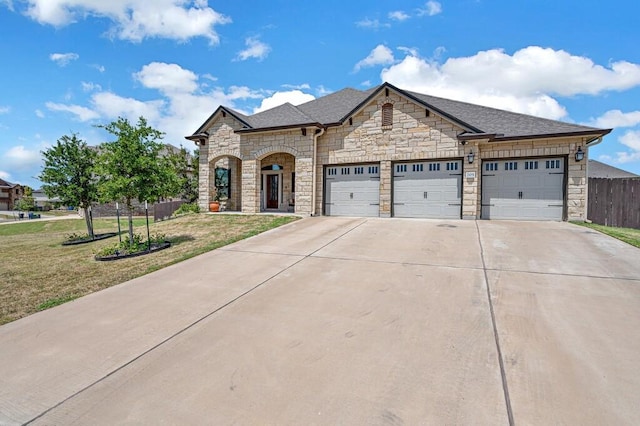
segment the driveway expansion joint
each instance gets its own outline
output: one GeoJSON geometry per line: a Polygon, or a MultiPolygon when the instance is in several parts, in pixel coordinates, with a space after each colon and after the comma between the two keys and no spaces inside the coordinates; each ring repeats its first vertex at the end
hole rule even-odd
{"type": "Polygon", "coordinates": [[[484,273],[484,278],[491,319],[495,341],[501,377],[505,401],[506,409],[510,426],[514,426],[515,424],[506,374],[499,336],[497,328],[496,319],[491,293],[490,285],[487,272],[484,249],[480,232],[478,221],[475,221],[480,252],[484,273]]]}

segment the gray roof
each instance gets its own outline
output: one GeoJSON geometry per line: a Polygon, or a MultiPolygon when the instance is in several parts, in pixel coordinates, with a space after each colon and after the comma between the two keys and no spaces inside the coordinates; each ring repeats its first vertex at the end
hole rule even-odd
{"type": "Polygon", "coordinates": [[[595,160],[589,160],[588,167],[588,178],[636,178],[640,177],[640,176],[595,160]]]}
{"type": "Polygon", "coordinates": [[[340,125],[383,89],[391,89],[404,96],[413,100],[428,109],[460,125],[466,131],[461,137],[471,138],[485,136],[493,140],[578,134],[593,135],[597,137],[610,133],[611,129],[600,129],[506,111],[478,105],[436,97],[400,89],[388,83],[364,91],[347,88],[297,106],[288,103],[253,115],[247,116],[226,107],[220,107],[192,136],[196,136],[206,128],[207,124],[220,109],[227,111],[247,126],[239,132],[252,132],[307,125],[328,126],[340,125]]]}

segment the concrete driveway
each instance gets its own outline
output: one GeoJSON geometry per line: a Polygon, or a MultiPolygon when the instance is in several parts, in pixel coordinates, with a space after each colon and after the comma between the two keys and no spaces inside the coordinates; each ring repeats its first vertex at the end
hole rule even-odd
{"type": "Polygon", "coordinates": [[[140,278],[0,327],[0,424],[391,424],[639,424],[640,416],[640,250],[591,230],[565,223],[447,221],[311,217],[140,278]]]}

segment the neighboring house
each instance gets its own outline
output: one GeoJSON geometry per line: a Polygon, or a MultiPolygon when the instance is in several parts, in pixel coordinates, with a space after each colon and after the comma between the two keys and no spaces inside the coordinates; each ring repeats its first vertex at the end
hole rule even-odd
{"type": "Polygon", "coordinates": [[[410,92],[385,83],[366,92],[348,88],[297,106],[286,104],[249,116],[221,105],[189,138],[200,148],[200,205],[203,209],[218,189],[228,193],[227,209],[250,213],[294,210],[298,214],[313,215],[493,219],[581,220],[586,218],[588,148],[600,142],[612,129],[600,129],[551,120],[410,92]],[[215,178],[225,171],[228,179],[221,181],[215,178]]]}
{"type": "Polygon", "coordinates": [[[24,188],[19,184],[14,184],[4,180],[0,178],[0,211],[6,211],[13,210],[16,202],[24,195],[24,188]]]}
{"type": "Polygon", "coordinates": [[[636,178],[640,176],[630,172],[620,169],[598,161],[594,160],[588,160],[588,178],[612,178],[616,179],[625,178],[636,178]]]}
{"type": "Polygon", "coordinates": [[[50,198],[42,189],[38,189],[31,192],[34,199],[34,203],[36,210],[45,211],[51,210],[61,203],[60,199],[58,197],[50,198]]]}

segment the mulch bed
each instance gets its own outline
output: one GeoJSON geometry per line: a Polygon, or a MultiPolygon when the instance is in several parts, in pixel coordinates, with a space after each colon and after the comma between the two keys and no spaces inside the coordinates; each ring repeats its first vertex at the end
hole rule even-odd
{"type": "Polygon", "coordinates": [[[150,249],[146,249],[141,251],[130,253],[120,253],[111,255],[101,256],[96,255],[94,260],[101,261],[111,261],[135,257],[153,253],[158,251],[163,250],[171,246],[170,241],[166,241],[162,243],[152,243],[150,249]]]}
{"type": "Polygon", "coordinates": [[[117,235],[117,233],[105,233],[101,234],[94,234],[94,239],[88,238],[72,240],[69,240],[62,243],[63,246],[83,244],[90,243],[96,241],[102,240],[108,238],[110,238],[117,235]]]}

